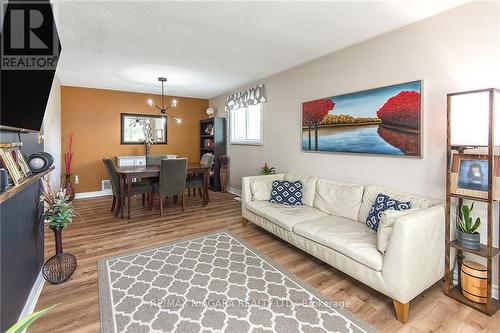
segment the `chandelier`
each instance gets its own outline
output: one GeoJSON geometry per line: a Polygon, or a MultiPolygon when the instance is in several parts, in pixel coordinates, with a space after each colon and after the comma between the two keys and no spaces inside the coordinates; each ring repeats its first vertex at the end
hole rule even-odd
{"type": "Polygon", "coordinates": [[[167,80],[167,78],[163,77],[159,77],[157,80],[161,82],[161,107],[154,104],[153,100],[151,99],[148,100],[148,104],[158,109],[162,115],[167,115],[171,117],[176,120],[177,123],[181,123],[181,119],[174,116],[170,113],[167,111],[171,108],[175,108],[177,106],[177,102],[174,98],[167,107],[166,105],[165,107],[164,98],[165,98],[164,93],[164,84],[167,80]]]}

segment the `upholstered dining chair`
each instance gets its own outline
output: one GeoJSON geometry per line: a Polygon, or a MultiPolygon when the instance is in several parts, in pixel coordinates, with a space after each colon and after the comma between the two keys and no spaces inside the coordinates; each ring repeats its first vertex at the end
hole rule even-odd
{"type": "Polygon", "coordinates": [[[161,160],[168,159],[168,155],[166,154],[159,154],[157,155],[146,155],[146,165],[159,165],[161,161],[161,160]]]}
{"type": "MultiPolygon", "coordinates": [[[[111,212],[115,213],[116,218],[123,207],[121,207],[121,200],[118,199],[122,196],[126,196],[127,193],[120,193],[119,177],[114,163],[111,159],[103,158],[103,162],[107,171],[108,175],[110,179],[112,189],[113,197],[111,212]]],[[[143,207],[145,204],[145,198],[146,194],[152,193],[152,186],[147,182],[133,182],[131,185],[132,191],[132,195],[142,194],[142,201],[143,207]]],[[[125,191],[127,191],[127,187],[125,187],[125,191]]]]}
{"type": "Polygon", "coordinates": [[[150,204],[150,209],[154,200],[154,194],[159,194],[160,210],[160,215],[163,216],[163,198],[171,196],[174,197],[174,204],[176,196],[181,195],[182,205],[183,212],[185,209],[185,201],[184,194],[186,181],[187,163],[187,158],[181,158],[177,159],[166,159],[161,161],[159,181],[153,184],[153,193],[150,204]]]}
{"type": "MultiPolygon", "coordinates": [[[[159,154],[155,155],[146,155],[146,165],[160,165],[161,161],[165,159],[168,159],[169,154],[159,154]]],[[[150,184],[152,184],[158,182],[158,177],[150,177],[148,180],[150,184]]]]}
{"type": "MultiPolygon", "coordinates": [[[[188,189],[188,196],[192,188],[194,197],[196,194],[196,189],[198,189],[200,197],[202,197],[203,179],[203,175],[201,174],[196,174],[194,175],[189,175],[186,181],[186,189],[188,189]]],[[[200,161],[200,164],[209,166],[211,167],[213,163],[214,159],[214,154],[204,153],[200,161]]],[[[206,194],[208,199],[208,193],[204,193],[206,194]]]]}

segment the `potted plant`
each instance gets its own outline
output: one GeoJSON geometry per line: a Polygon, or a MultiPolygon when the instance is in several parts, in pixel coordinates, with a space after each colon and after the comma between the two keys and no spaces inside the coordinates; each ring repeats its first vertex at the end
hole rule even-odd
{"type": "Polygon", "coordinates": [[[478,216],[473,223],[471,214],[473,210],[475,202],[470,206],[463,204],[460,209],[461,213],[457,218],[457,242],[464,247],[474,250],[480,250],[480,235],[477,231],[481,224],[481,220],[478,216]]]}
{"type": "Polygon", "coordinates": [[[260,173],[263,175],[268,175],[275,174],[275,167],[269,167],[267,163],[267,161],[261,169],[260,173]]]}
{"type": "Polygon", "coordinates": [[[47,260],[42,269],[42,274],[47,281],[53,284],[58,284],[67,280],[72,274],[76,268],[76,258],[71,254],[63,252],[62,241],[62,230],[71,223],[75,213],[72,201],[66,192],[66,188],[60,188],[57,192],[53,192],[47,180],[42,178],[42,193],[39,200],[43,203],[44,211],[44,219],[54,233],[55,239],[56,254],[47,260]]]}

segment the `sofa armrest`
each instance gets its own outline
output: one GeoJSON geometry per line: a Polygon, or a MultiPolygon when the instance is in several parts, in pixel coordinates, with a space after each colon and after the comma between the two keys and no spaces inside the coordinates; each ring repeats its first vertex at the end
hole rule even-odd
{"type": "MultiPolygon", "coordinates": [[[[246,210],[245,205],[249,202],[253,200],[253,196],[251,186],[252,188],[252,184],[255,180],[262,179],[270,177],[271,176],[264,175],[261,175],[257,176],[252,176],[242,177],[242,190],[241,198],[242,216],[245,217],[246,210]]],[[[274,174],[273,180],[276,177],[284,177],[285,174],[274,174]]]]}
{"type": "Polygon", "coordinates": [[[445,210],[443,205],[437,205],[430,208],[408,215],[397,218],[395,222],[384,259],[382,273],[389,283],[393,286],[399,302],[406,303],[439,280],[444,276],[445,246],[445,210]]]}
{"type": "Polygon", "coordinates": [[[242,207],[248,202],[252,201],[252,194],[251,190],[250,183],[252,179],[256,178],[256,176],[251,176],[253,177],[242,177],[242,182],[241,199],[242,207]]]}

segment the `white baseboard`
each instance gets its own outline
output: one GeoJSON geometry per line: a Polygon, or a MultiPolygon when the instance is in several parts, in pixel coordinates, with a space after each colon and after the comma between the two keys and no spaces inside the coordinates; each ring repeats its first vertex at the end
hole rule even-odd
{"type": "Polygon", "coordinates": [[[228,192],[237,196],[241,197],[242,192],[241,191],[241,190],[236,189],[232,187],[228,187],[228,192]]]}
{"type": "Polygon", "coordinates": [[[75,199],[79,199],[88,198],[98,197],[112,195],[112,191],[110,188],[109,190],[105,190],[89,192],[85,192],[75,193],[75,199]]]}
{"type": "Polygon", "coordinates": [[[19,319],[26,316],[32,314],[36,306],[38,300],[43,288],[45,281],[43,277],[41,270],[39,274],[37,277],[26,302],[21,313],[19,317],[19,319]]]}

